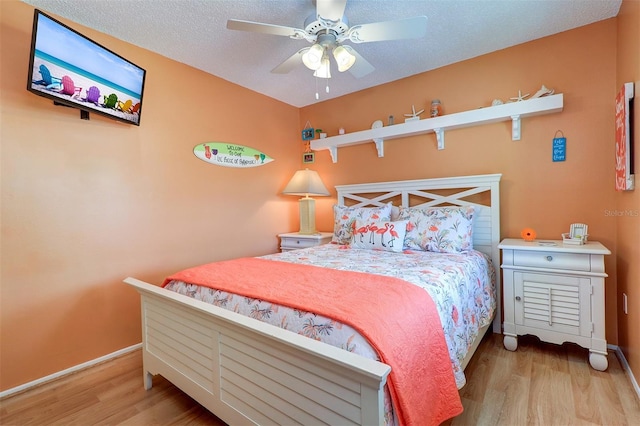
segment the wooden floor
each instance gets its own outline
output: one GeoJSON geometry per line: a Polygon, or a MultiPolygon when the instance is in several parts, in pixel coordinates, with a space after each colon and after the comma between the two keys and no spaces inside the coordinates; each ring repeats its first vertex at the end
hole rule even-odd
{"type": "MultiPolygon", "coordinates": [[[[640,403],[616,356],[609,353],[609,369],[605,372],[598,372],[589,367],[586,350],[570,344],[560,346],[544,344],[531,337],[520,338],[517,352],[506,351],[502,345],[502,335],[488,335],[467,368],[468,383],[460,392],[465,410],[461,415],[444,424],[453,425],[640,425],[640,403]]],[[[0,425],[225,425],[220,420],[161,377],[155,377],[150,392],[143,389],[140,350],[130,354],[0,401],[0,425]]]]}
{"type": "Polygon", "coordinates": [[[466,369],[468,381],[460,392],[465,412],[446,424],[458,425],[640,425],[640,400],[615,354],[610,352],[608,356],[609,368],[604,373],[591,368],[588,362],[588,351],[574,344],[557,345],[542,343],[534,336],[519,337],[517,351],[511,352],[504,349],[501,335],[492,334],[486,338],[466,369]]]}

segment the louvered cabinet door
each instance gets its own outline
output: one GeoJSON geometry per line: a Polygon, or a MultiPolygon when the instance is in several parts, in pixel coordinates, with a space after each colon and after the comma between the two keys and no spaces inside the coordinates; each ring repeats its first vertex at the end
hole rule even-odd
{"type": "Polygon", "coordinates": [[[605,279],[604,256],[611,252],[599,242],[591,242],[581,245],[565,245],[561,241],[529,242],[513,239],[505,239],[499,245],[502,255],[504,317],[503,321],[504,347],[512,351],[517,350],[518,335],[535,335],[543,341],[558,344],[572,342],[589,349],[589,361],[594,369],[604,370],[608,367],[605,331],[605,308],[604,293],[605,279]]]}
{"type": "Polygon", "coordinates": [[[590,301],[592,290],[590,279],[572,276],[518,272],[514,272],[514,293],[515,298],[514,309],[516,325],[540,329],[536,334],[544,340],[549,341],[555,340],[552,335],[544,337],[540,335],[549,332],[568,334],[590,338],[593,327],[591,319],[591,305],[590,301]]]}

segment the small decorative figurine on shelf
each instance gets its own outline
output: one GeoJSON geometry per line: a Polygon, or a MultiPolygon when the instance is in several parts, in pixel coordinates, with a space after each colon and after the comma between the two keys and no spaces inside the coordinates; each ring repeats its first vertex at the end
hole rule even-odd
{"type": "Polygon", "coordinates": [[[408,114],[404,114],[405,118],[405,122],[414,121],[416,121],[420,119],[419,114],[423,113],[424,111],[424,109],[421,110],[416,112],[415,107],[416,106],[412,105],[412,113],[408,114]]]}
{"type": "MultiPolygon", "coordinates": [[[[527,99],[534,99],[554,94],[555,91],[553,89],[549,89],[543,84],[540,89],[535,93],[531,97],[529,93],[523,94],[521,90],[518,91],[518,96],[509,98],[508,102],[519,102],[523,101],[527,99]]],[[[494,106],[505,104],[501,99],[494,99],[491,105],[494,106]]]]}
{"type": "Polygon", "coordinates": [[[443,112],[441,103],[439,99],[433,99],[431,103],[431,117],[435,117],[443,115],[443,112]]]}
{"type": "Polygon", "coordinates": [[[520,90],[518,91],[518,95],[519,96],[510,98],[511,101],[513,102],[517,102],[524,101],[529,95],[529,93],[522,95],[521,91],[520,90]]]}
{"type": "Polygon", "coordinates": [[[531,99],[541,97],[548,95],[551,95],[555,92],[553,91],[555,90],[546,88],[545,85],[542,85],[541,89],[538,90],[531,98],[531,99]]]}

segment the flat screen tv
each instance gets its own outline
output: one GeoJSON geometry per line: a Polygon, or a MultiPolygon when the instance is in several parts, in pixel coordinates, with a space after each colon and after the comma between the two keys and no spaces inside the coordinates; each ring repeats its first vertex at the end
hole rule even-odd
{"type": "Polygon", "coordinates": [[[89,119],[89,111],[130,124],[139,125],[142,111],[143,93],[146,71],[115,53],[51,17],[36,9],[34,15],[27,88],[33,93],[53,100],[54,104],[78,108],[81,112],[81,118],[89,119]]]}

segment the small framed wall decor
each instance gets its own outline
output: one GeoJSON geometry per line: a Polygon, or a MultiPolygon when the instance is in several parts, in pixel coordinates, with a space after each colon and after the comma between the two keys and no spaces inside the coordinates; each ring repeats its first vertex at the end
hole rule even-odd
{"type": "Polygon", "coordinates": [[[303,163],[306,164],[314,163],[315,159],[315,153],[311,152],[307,152],[303,153],[303,163]]]}
{"type": "Polygon", "coordinates": [[[315,129],[313,128],[306,128],[302,130],[302,140],[307,141],[307,140],[311,140],[315,138],[315,129]]]}
{"type": "Polygon", "coordinates": [[[634,83],[624,83],[616,97],[615,106],[615,156],[616,164],[615,189],[619,191],[630,190],[634,189],[634,165],[633,160],[634,154],[633,127],[629,117],[632,115],[632,100],[634,97],[634,83]]]}

